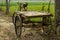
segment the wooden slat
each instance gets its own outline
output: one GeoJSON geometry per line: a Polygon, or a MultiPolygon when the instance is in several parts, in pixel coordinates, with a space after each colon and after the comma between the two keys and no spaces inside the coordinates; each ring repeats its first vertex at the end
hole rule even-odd
{"type": "Polygon", "coordinates": [[[28,17],[36,17],[47,16],[53,16],[49,13],[42,12],[32,11],[18,11],[17,14],[22,14],[28,17]]]}

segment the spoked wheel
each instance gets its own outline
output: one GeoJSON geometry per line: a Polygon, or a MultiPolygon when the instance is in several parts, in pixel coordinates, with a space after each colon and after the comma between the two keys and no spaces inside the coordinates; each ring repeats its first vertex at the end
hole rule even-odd
{"type": "Polygon", "coordinates": [[[13,22],[15,26],[15,31],[18,39],[19,38],[21,37],[22,29],[22,19],[20,15],[16,15],[15,17],[13,14],[12,20],[13,18],[13,22]]]}
{"type": "Polygon", "coordinates": [[[51,17],[49,18],[48,16],[46,19],[46,25],[45,29],[46,29],[45,33],[48,34],[50,34],[52,30],[52,22],[51,17]]]}
{"type": "Polygon", "coordinates": [[[22,20],[20,16],[16,16],[15,21],[15,29],[17,37],[21,37],[22,27],[22,20]]]}

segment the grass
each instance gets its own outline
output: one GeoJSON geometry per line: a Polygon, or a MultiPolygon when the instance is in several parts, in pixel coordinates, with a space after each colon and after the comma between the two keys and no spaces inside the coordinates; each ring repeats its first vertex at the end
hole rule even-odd
{"type": "MultiPolygon", "coordinates": [[[[28,10],[32,10],[41,11],[43,5],[42,4],[44,3],[40,2],[29,2],[28,5],[28,10]]],[[[16,2],[10,2],[10,12],[13,12],[19,9],[18,5],[19,6],[16,2]]],[[[54,10],[54,3],[51,3],[50,8],[52,14],[54,10]]],[[[6,3],[4,2],[3,4],[1,1],[0,6],[1,4],[3,8],[2,8],[5,12],[5,7],[6,3]]],[[[47,11],[48,5],[48,3],[43,4],[45,5],[45,11],[47,11]]]]}

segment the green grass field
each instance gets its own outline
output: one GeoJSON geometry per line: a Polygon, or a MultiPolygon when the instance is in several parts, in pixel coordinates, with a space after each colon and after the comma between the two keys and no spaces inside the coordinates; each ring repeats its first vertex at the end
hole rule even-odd
{"type": "MultiPolygon", "coordinates": [[[[28,5],[28,10],[35,11],[41,11],[39,12],[43,11],[41,10],[43,5],[42,4],[44,3],[40,2],[29,2],[28,5]]],[[[19,5],[16,3],[12,3],[11,1],[10,6],[10,11],[9,16],[12,16],[14,12],[19,10],[19,5]]],[[[54,3],[51,3],[50,8],[50,13],[53,15],[52,20],[54,20],[54,3]]],[[[3,3],[4,4],[0,3],[1,6],[2,4],[2,9],[5,13],[6,9],[5,5],[7,4],[3,3]]],[[[48,9],[47,11],[48,7],[48,3],[43,4],[45,5],[44,11],[46,11],[47,13],[48,9]]],[[[36,20],[35,18],[34,20],[36,20]]],[[[39,18],[38,19],[39,21],[39,18]]]]}
{"type": "MultiPolygon", "coordinates": [[[[43,11],[41,10],[43,5],[42,4],[42,3],[37,2],[39,3],[35,2],[37,3],[33,2],[35,3],[32,2],[30,3],[28,3],[28,10],[32,10],[39,11],[43,11]]],[[[19,5],[16,3],[10,3],[10,13],[12,13],[19,10],[19,5]]],[[[55,4],[51,3],[50,8],[50,13],[54,14],[52,13],[54,13],[54,5],[55,4]]],[[[44,11],[47,11],[48,7],[48,3],[43,4],[45,5],[45,7],[44,11]]],[[[4,12],[6,8],[5,7],[6,4],[2,3],[4,4],[0,4],[0,5],[4,5],[2,7],[2,9],[4,12]]]]}

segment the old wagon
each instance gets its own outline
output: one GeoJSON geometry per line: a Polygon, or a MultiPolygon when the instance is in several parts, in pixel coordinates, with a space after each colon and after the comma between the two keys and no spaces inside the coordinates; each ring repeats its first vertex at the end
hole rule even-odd
{"type": "Polygon", "coordinates": [[[13,23],[15,27],[15,31],[18,38],[20,38],[22,33],[22,28],[25,27],[31,28],[29,27],[33,28],[37,27],[35,28],[42,27],[44,30],[44,27],[48,27],[49,28],[48,33],[52,32],[51,31],[52,22],[51,21],[52,14],[48,13],[50,12],[50,6],[51,0],[50,0],[48,6],[48,12],[44,12],[44,8],[45,7],[43,2],[42,10],[43,12],[35,11],[27,11],[26,6],[27,8],[27,4],[22,4],[24,5],[26,5],[22,7],[21,5],[19,6],[20,8],[19,7],[20,11],[18,11],[14,12],[13,16],[12,17],[13,23]],[[33,20],[32,22],[31,18],[35,18],[37,21],[35,21],[33,20]],[[40,18],[39,21],[36,19],[39,18],[40,18]],[[21,9],[24,9],[22,12],[21,9]]]}
{"type": "Polygon", "coordinates": [[[26,27],[31,28],[29,27],[33,28],[38,27],[43,27],[41,28],[45,27],[43,26],[50,27],[49,30],[51,30],[52,23],[51,20],[52,14],[51,14],[47,12],[48,13],[44,12],[32,11],[18,11],[14,13],[12,18],[13,20],[14,26],[15,24],[15,29],[17,37],[21,37],[22,29],[22,27],[26,27]],[[37,19],[37,23],[36,21],[31,21],[30,18],[38,18],[36,17],[42,18],[40,20],[42,19],[42,21],[39,21],[37,19]]]}

